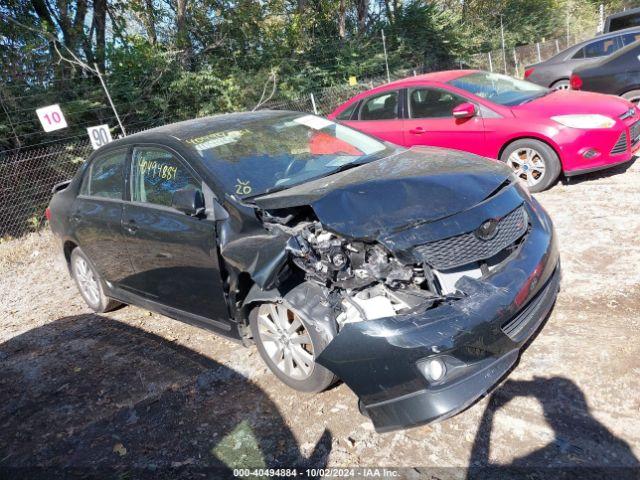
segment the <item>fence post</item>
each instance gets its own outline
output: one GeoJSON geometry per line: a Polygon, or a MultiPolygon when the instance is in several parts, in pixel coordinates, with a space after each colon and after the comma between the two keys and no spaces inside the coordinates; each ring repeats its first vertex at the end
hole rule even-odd
{"type": "Polygon", "coordinates": [[[515,76],[517,76],[519,75],[518,70],[518,60],[516,50],[514,47],[513,52],[514,64],[515,76]]]}
{"type": "Polygon", "coordinates": [[[114,113],[123,135],[126,136],[127,134],[124,126],[119,116],[111,97],[105,82],[104,81],[99,69],[97,63],[94,64],[95,71],[98,77],[106,95],[112,109],[114,113]]]}
{"type": "Polygon", "coordinates": [[[387,83],[390,83],[390,76],[388,62],[387,54],[385,37],[383,28],[381,31],[382,37],[382,41],[384,54],[386,71],[387,79],[387,83]]]}
{"type": "Polygon", "coordinates": [[[555,42],[557,53],[561,52],[560,51],[559,42],[557,38],[555,41],[555,42]]]}
{"type": "Polygon", "coordinates": [[[541,56],[540,44],[541,43],[537,42],[536,43],[537,50],[538,62],[540,62],[542,61],[541,56]]]}
{"type": "Polygon", "coordinates": [[[493,66],[492,61],[491,52],[488,52],[488,56],[489,66],[490,72],[493,72],[493,66]]]}
{"type": "Polygon", "coordinates": [[[310,93],[310,97],[313,109],[314,114],[317,115],[318,113],[315,100],[313,93],[310,93]]]}

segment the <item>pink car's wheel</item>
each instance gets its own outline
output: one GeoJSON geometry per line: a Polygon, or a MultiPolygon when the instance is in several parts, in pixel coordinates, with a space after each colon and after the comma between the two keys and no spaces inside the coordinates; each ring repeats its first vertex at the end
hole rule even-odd
{"type": "Polygon", "coordinates": [[[501,160],[506,163],[523,182],[531,192],[539,192],[548,188],[557,180],[561,169],[559,160],[557,155],[553,149],[546,144],[540,141],[532,139],[523,139],[511,143],[504,151],[501,156],[501,160]]]}

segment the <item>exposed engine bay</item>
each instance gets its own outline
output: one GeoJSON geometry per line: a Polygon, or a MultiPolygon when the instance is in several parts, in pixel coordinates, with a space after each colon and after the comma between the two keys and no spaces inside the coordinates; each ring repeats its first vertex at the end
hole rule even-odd
{"type": "MultiPolygon", "coordinates": [[[[278,230],[290,236],[286,248],[292,263],[305,274],[305,279],[321,285],[327,289],[336,312],[336,320],[339,326],[349,323],[423,311],[445,301],[461,298],[464,294],[455,289],[455,283],[462,275],[477,278],[483,276],[483,270],[476,262],[454,271],[439,272],[425,263],[404,264],[378,243],[346,239],[323,228],[322,224],[314,219],[299,220],[295,213],[265,212],[262,219],[267,230],[278,230]]],[[[484,273],[488,271],[485,264],[484,273]]]]}

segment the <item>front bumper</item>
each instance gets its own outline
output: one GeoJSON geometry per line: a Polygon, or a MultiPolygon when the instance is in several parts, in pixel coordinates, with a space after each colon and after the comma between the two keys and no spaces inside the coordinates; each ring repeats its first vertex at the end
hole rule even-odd
{"type": "Polygon", "coordinates": [[[517,361],[520,350],[539,327],[553,306],[559,286],[560,273],[559,256],[551,223],[537,201],[532,200],[527,205],[531,228],[515,256],[487,277],[478,281],[464,276],[457,285],[466,295],[463,299],[444,304],[421,313],[347,324],[318,357],[317,361],[340,377],[359,396],[361,408],[371,419],[377,431],[381,432],[428,423],[449,417],[466,408],[492,388],[517,361]],[[449,373],[441,382],[429,382],[417,365],[421,362],[437,357],[443,359],[449,373]]]}
{"type": "Polygon", "coordinates": [[[611,129],[606,129],[585,131],[567,128],[563,129],[558,137],[554,139],[558,144],[563,167],[563,171],[566,176],[573,176],[605,169],[628,162],[637,154],[640,148],[640,142],[633,136],[637,129],[633,127],[634,123],[640,125],[638,114],[626,120],[618,120],[615,127],[611,129]],[[584,153],[590,150],[598,152],[597,156],[590,158],[585,158],[584,153]],[[619,141],[624,141],[622,150],[614,150],[619,141]]]}

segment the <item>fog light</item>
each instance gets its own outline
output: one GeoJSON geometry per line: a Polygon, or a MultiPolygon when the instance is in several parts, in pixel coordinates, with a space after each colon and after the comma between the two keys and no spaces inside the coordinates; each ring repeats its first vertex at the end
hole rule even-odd
{"type": "Polygon", "coordinates": [[[581,152],[582,156],[587,159],[591,159],[596,157],[600,154],[598,150],[591,148],[581,152]]]}
{"type": "Polygon", "coordinates": [[[446,373],[446,367],[443,361],[437,358],[435,359],[428,360],[422,364],[422,369],[424,373],[428,380],[435,382],[439,381],[443,379],[446,373]]]}

